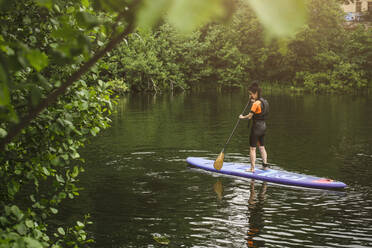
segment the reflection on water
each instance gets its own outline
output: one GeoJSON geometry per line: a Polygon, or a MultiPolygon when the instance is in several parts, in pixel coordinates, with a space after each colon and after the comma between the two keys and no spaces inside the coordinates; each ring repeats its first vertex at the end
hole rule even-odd
{"type": "MultiPolygon", "coordinates": [[[[120,101],[117,114],[113,118],[112,127],[93,139],[80,154],[86,161],[86,171],[80,179],[80,186],[84,188],[77,200],[67,203],[61,213],[61,221],[72,222],[89,212],[94,223],[88,230],[96,240],[94,247],[238,247],[372,247],[372,115],[371,100],[312,96],[268,95],[271,106],[268,134],[266,139],[269,161],[275,168],[335,179],[350,185],[345,191],[314,190],[278,185],[212,173],[188,167],[184,159],[189,156],[215,159],[232,129],[237,117],[248,95],[238,93],[220,94],[204,94],[167,96],[131,95],[120,101]],[[167,245],[163,245],[153,237],[166,237],[167,245]]],[[[248,134],[246,126],[242,125],[236,132],[225,152],[225,161],[249,162],[248,134]]]]}
{"type": "Polygon", "coordinates": [[[249,229],[247,235],[247,247],[258,247],[264,245],[264,241],[255,241],[255,237],[259,236],[260,232],[264,227],[263,214],[263,209],[266,191],[267,189],[267,183],[263,181],[263,183],[257,197],[255,189],[255,180],[251,180],[250,187],[250,195],[248,201],[249,217],[249,229]]]}

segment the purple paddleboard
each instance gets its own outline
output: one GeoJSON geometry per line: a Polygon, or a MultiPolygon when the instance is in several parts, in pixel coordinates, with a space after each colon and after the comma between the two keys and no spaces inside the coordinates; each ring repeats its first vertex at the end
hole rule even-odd
{"type": "Polygon", "coordinates": [[[221,170],[216,170],[213,165],[215,161],[202,158],[194,157],[188,157],[186,161],[190,164],[196,167],[209,171],[230,175],[260,180],[274,183],[304,187],[312,188],[325,189],[341,189],[346,187],[346,184],[342,182],[336,181],[330,179],[289,172],[270,169],[265,170],[259,169],[255,169],[255,173],[245,171],[250,168],[249,164],[226,162],[225,161],[221,170]]]}

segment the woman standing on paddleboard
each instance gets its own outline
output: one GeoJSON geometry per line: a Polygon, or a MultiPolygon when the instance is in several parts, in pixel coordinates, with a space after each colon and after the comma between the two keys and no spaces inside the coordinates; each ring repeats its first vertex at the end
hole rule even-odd
{"type": "Polygon", "coordinates": [[[253,119],[253,123],[250,136],[250,148],[251,168],[247,171],[254,172],[255,167],[256,155],[256,148],[258,144],[260,152],[263,162],[263,169],[266,169],[268,167],[267,162],[267,154],[266,150],[264,146],[264,138],[266,130],[266,123],[265,121],[267,117],[269,110],[269,106],[268,101],[261,97],[261,89],[257,83],[252,83],[248,89],[250,94],[251,99],[253,103],[250,111],[248,115],[240,115],[239,118],[242,119],[253,119]]]}

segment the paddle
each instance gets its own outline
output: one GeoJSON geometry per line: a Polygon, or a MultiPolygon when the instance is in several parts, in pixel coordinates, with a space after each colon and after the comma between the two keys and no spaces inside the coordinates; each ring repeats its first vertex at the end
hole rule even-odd
{"type": "MultiPolygon", "coordinates": [[[[218,156],[214,163],[214,168],[217,170],[221,170],[222,166],[223,166],[224,156],[224,151],[226,147],[233,135],[240,121],[240,119],[239,117],[234,127],[230,136],[224,146],[221,152],[218,156]]],[[[242,113],[242,116],[246,110],[251,102],[251,98],[250,98],[245,107],[242,113]]]]}

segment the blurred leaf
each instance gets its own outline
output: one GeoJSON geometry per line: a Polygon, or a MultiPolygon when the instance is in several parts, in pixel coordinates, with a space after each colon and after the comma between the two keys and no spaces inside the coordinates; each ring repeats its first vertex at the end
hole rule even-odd
{"type": "Polygon", "coordinates": [[[36,240],[29,237],[25,237],[23,238],[25,242],[26,244],[27,242],[27,247],[32,248],[42,248],[43,246],[40,242],[36,240]]]}
{"type": "Polygon", "coordinates": [[[83,222],[78,221],[77,222],[77,226],[82,227],[86,226],[82,223],[83,222]]]}
{"type": "Polygon", "coordinates": [[[268,0],[249,0],[249,3],[256,13],[259,19],[271,35],[278,36],[291,36],[295,34],[305,23],[307,18],[307,13],[306,9],[305,0],[274,0],[276,1],[268,0]]]}
{"type": "Polygon", "coordinates": [[[24,235],[27,233],[27,227],[22,223],[18,224],[15,226],[15,228],[19,234],[24,235]]]}
{"type": "Polygon", "coordinates": [[[137,25],[141,27],[150,28],[157,24],[161,19],[166,14],[170,7],[172,2],[172,0],[159,0],[155,1],[151,0],[144,0],[143,3],[137,16],[137,25]]]}
{"type": "Polygon", "coordinates": [[[99,127],[95,127],[90,130],[90,131],[93,136],[94,136],[98,135],[96,134],[99,133],[100,129],[99,127]]]}
{"type": "Polygon", "coordinates": [[[34,86],[31,91],[31,102],[33,106],[35,106],[39,103],[42,96],[42,92],[40,88],[36,86],[34,86]]]}
{"type": "Polygon", "coordinates": [[[48,65],[48,57],[45,53],[38,50],[34,50],[34,49],[27,52],[26,57],[31,66],[39,72],[40,71],[48,65]]]}
{"type": "Polygon", "coordinates": [[[50,161],[53,166],[58,166],[60,162],[59,158],[57,157],[53,157],[55,158],[51,159],[51,161],[50,161]]]}
{"type": "Polygon", "coordinates": [[[43,173],[48,176],[50,175],[50,174],[49,170],[45,167],[41,168],[43,169],[43,173]]]}
{"type": "Polygon", "coordinates": [[[5,11],[11,9],[12,6],[13,8],[13,3],[16,1],[8,0],[0,0],[0,11],[5,11]]]}
{"type": "Polygon", "coordinates": [[[283,38],[277,41],[278,45],[278,52],[282,55],[284,56],[287,55],[288,51],[288,45],[289,41],[287,39],[283,38]]]}
{"type": "Polygon", "coordinates": [[[65,235],[65,232],[63,228],[61,227],[60,227],[57,229],[58,231],[61,235],[65,235]]]}
{"type": "Polygon", "coordinates": [[[10,104],[10,97],[8,87],[4,82],[0,81],[0,106],[5,106],[10,104]]]}
{"type": "Polygon", "coordinates": [[[85,12],[81,12],[77,13],[77,20],[80,26],[87,28],[92,28],[98,25],[99,25],[99,20],[93,15],[89,13],[85,12]]]}
{"type": "Polygon", "coordinates": [[[14,205],[10,207],[10,212],[20,220],[24,217],[24,215],[20,209],[15,205],[14,205]]]}
{"type": "Polygon", "coordinates": [[[7,77],[7,73],[5,69],[1,63],[0,64],[0,83],[3,82],[7,82],[8,78],[7,77]]]}
{"type": "Polygon", "coordinates": [[[6,120],[14,123],[18,123],[19,121],[19,119],[17,114],[12,105],[7,105],[5,111],[5,113],[0,112],[0,119],[6,120]]]}
{"type": "Polygon", "coordinates": [[[61,183],[65,183],[65,180],[63,179],[64,178],[59,175],[56,175],[56,180],[61,183]]]}
{"type": "Polygon", "coordinates": [[[94,9],[110,11],[114,12],[118,12],[118,10],[122,10],[129,5],[128,3],[132,1],[124,0],[93,0],[93,5],[94,9]]]}
{"type": "Polygon", "coordinates": [[[189,32],[201,25],[211,20],[211,18],[223,17],[225,14],[225,10],[223,7],[223,0],[202,0],[204,1],[196,0],[174,0],[168,14],[169,21],[180,31],[189,32]]]}
{"type": "Polygon", "coordinates": [[[91,5],[90,4],[89,0],[81,0],[82,5],[87,8],[91,5]]]}
{"type": "Polygon", "coordinates": [[[58,210],[56,208],[50,207],[50,209],[53,214],[57,214],[58,212],[58,210]]]}
{"type": "Polygon", "coordinates": [[[27,219],[25,222],[26,226],[29,228],[33,228],[34,226],[34,222],[31,220],[27,219]]]}
{"type": "Polygon", "coordinates": [[[10,182],[9,182],[7,186],[8,186],[8,193],[13,196],[19,191],[20,185],[17,181],[13,180],[10,182]]]}
{"type": "Polygon", "coordinates": [[[137,25],[141,27],[150,28],[162,21],[162,18],[168,18],[169,22],[175,26],[179,30],[185,32],[189,32],[201,25],[209,21],[214,17],[223,17],[226,13],[223,0],[202,0],[204,1],[196,0],[158,0],[160,1],[145,0],[137,16],[137,25]]]}
{"type": "Polygon", "coordinates": [[[7,131],[2,128],[0,128],[0,138],[4,138],[7,134],[7,131]]]}
{"type": "Polygon", "coordinates": [[[153,233],[153,238],[156,242],[160,244],[167,245],[170,243],[170,240],[165,236],[155,233],[154,235],[153,233]]]}

